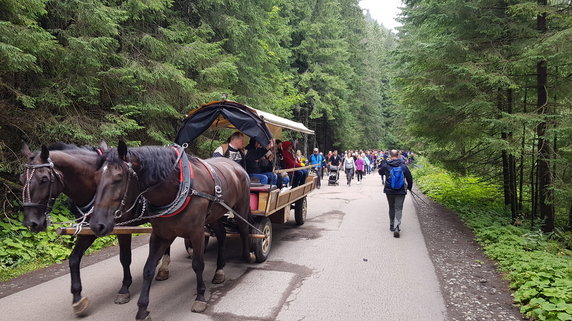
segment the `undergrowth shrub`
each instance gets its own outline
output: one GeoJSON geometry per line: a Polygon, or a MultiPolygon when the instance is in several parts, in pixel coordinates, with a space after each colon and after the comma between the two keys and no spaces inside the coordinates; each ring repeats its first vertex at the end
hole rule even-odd
{"type": "Polygon", "coordinates": [[[417,166],[412,171],[418,186],[422,192],[437,202],[457,212],[464,223],[474,231],[477,240],[483,248],[487,256],[496,261],[510,283],[511,288],[515,290],[513,299],[520,307],[520,311],[526,316],[535,320],[544,320],[555,321],[572,320],[572,252],[569,247],[572,233],[558,230],[550,234],[545,234],[538,230],[531,230],[510,224],[510,215],[504,209],[503,196],[500,187],[484,182],[473,176],[459,177],[430,164],[425,159],[420,159],[417,166]]]}
{"type": "MultiPolygon", "coordinates": [[[[46,232],[34,233],[22,225],[23,217],[23,213],[19,213],[18,219],[3,218],[0,222],[0,279],[4,280],[17,275],[13,275],[12,271],[23,265],[35,262],[40,262],[44,265],[61,261],[67,258],[70,254],[75,242],[75,237],[57,235],[53,226],[49,226],[46,232]]],[[[73,216],[65,205],[66,201],[64,197],[60,197],[55,203],[50,215],[53,222],[66,222],[72,220],[73,216]]],[[[106,246],[113,244],[116,238],[108,236],[97,239],[87,252],[89,253],[106,246]]]]}

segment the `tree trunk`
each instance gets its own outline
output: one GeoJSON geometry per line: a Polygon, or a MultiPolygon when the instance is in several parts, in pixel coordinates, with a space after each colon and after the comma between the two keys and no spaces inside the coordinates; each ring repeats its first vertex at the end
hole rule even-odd
{"type": "MultiPolygon", "coordinates": [[[[546,135],[548,125],[544,119],[537,127],[538,143],[538,154],[539,152],[537,175],[538,173],[538,189],[539,195],[540,215],[543,220],[542,228],[544,232],[551,232],[554,228],[554,208],[552,204],[553,194],[551,189],[552,181],[551,169],[548,162],[551,158],[551,146],[546,135]]],[[[547,84],[548,74],[546,61],[538,61],[537,66],[537,109],[542,118],[548,113],[547,94],[547,84]]],[[[537,27],[540,32],[547,32],[546,12],[537,16],[537,27]]],[[[546,6],[548,0],[538,0],[538,5],[546,6]]]]}
{"type": "Polygon", "coordinates": [[[530,195],[531,199],[531,231],[534,227],[534,222],[536,218],[537,210],[537,200],[538,200],[536,188],[538,175],[536,175],[536,158],[535,139],[533,139],[532,147],[531,160],[531,166],[530,179],[531,191],[530,195]]]}
{"type": "MultiPolygon", "coordinates": [[[[516,185],[517,187],[516,176],[516,160],[514,155],[511,151],[508,158],[509,172],[509,193],[511,213],[511,217],[512,223],[516,222],[518,214],[517,198],[516,185]]],[[[512,106],[513,102],[513,93],[512,89],[507,89],[507,113],[512,114],[513,110],[512,106]]],[[[509,131],[508,136],[508,141],[512,146],[512,139],[513,135],[512,131],[509,131]]]]}
{"type": "Polygon", "coordinates": [[[568,230],[571,231],[572,231],[572,204],[570,206],[569,213],[568,230]]]}
{"type": "MultiPolygon", "coordinates": [[[[526,124],[523,124],[522,136],[521,141],[520,166],[519,192],[518,209],[519,213],[523,213],[523,195],[524,173],[524,166],[525,152],[526,130],[526,124]]],[[[527,111],[527,89],[525,89],[523,111],[526,115],[527,111]]]]}
{"type": "MultiPolygon", "coordinates": [[[[510,208],[510,187],[509,160],[507,150],[503,149],[501,153],[502,159],[503,186],[504,201],[505,207],[505,211],[510,208]]],[[[502,113],[504,110],[502,92],[499,88],[497,95],[497,107],[499,111],[499,119],[502,119],[502,113]]],[[[504,129],[501,132],[501,139],[508,144],[507,139],[507,135],[504,129]]]]}
{"type": "MultiPolygon", "coordinates": [[[[516,161],[514,156],[508,149],[503,149],[502,154],[503,182],[504,199],[505,209],[510,210],[512,223],[515,223],[517,216],[516,180],[516,161]]],[[[501,113],[499,118],[502,118],[502,112],[506,111],[508,114],[512,114],[512,90],[506,90],[506,96],[503,95],[501,90],[499,90],[497,100],[497,107],[501,113]]],[[[504,128],[501,132],[501,138],[506,142],[509,147],[511,143],[512,132],[507,132],[504,128]]]]}

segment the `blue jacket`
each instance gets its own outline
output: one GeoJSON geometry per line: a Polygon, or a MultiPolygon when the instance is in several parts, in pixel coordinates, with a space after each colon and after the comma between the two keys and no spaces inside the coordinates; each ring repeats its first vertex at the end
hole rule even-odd
{"type": "Polygon", "coordinates": [[[316,155],[312,154],[310,157],[310,161],[312,165],[318,164],[319,165],[315,167],[317,168],[321,168],[322,166],[323,160],[324,162],[324,157],[321,155],[320,154],[316,155]]]}

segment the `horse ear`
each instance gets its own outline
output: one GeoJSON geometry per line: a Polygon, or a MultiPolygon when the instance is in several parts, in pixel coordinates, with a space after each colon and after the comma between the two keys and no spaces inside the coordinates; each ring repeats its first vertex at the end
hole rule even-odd
{"type": "Polygon", "coordinates": [[[126,144],[124,141],[120,140],[118,144],[118,149],[117,147],[119,157],[123,160],[126,161],[127,161],[127,151],[128,149],[126,144]]]}
{"type": "Polygon", "coordinates": [[[32,154],[33,155],[29,147],[25,142],[21,149],[21,153],[28,158],[31,158],[32,154]]]}
{"type": "Polygon", "coordinates": [[[101,152],[106,152],[108,150],[108,146],[105,140],[101,140],[100,143],[99,148],[101,152]]]}
{"type": "Polygon", "coordinates": [[[41,148],[41,152],[40,156],[41,160],[46,161],[48,160],[49,156],[49,152],[48,148],[44,145],[42,145],[41,148]]]}

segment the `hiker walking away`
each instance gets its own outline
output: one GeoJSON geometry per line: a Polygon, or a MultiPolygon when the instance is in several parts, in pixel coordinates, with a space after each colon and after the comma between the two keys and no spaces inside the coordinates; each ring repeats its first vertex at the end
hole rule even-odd
{"type": "Polygon", "coordinates": [[[401,159],[397,150],[391,150],[389,154],[389,158],[387,162],[382,165],[379,170],[379,174],[383,177],[385,177],[384,192],[388,200],[389,208],[390,229],[396,238],[400,237],[401,226],[403,205],[407,190],[411,191],[413,183],[412,175],[404,161],[401,159]]]}
{"type": "Polygon", "coordinates": [[[317,148],[313,148],[313,153],[310,157],[310,161],[311,165],[316,165],[318,166],[314,167],[316,174],[318,178],[316,187],[319,189],[321,188],[321,181],[323,177],[323,167],[324,157],[319,153],[319,149],[317,148]]]}
{"type": "Polygon", "coordinates": [[[344,168],[346,175],[347,181],[347,185],[351,187],[351,181],[353,177],[355,170],[355,160],[351,153],[351,152],[348,151],[345,158],[344,159],[342,164],[342,168],[344,168]]]}
{"type": "Polygon", "coordinates": [[[371,172],[371,162],[368,154],[364,155],[362,152],[361,157],[364,162],[364,174],[370,174],[371,172]]]}
{"type": "Polygon", "coordinates": [[[363,179],[364,171],[365,165],[366,167],[366,162],[363,160],[366,159],[364,155],[362,154],[363,155],[358,155],[356,160],[355,163],[356,170],[357,174],[357,183],[358,185],[361,184],[361,180],[363,179]]]}

